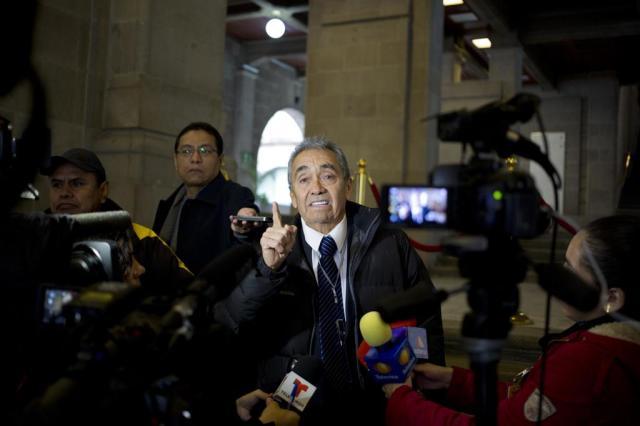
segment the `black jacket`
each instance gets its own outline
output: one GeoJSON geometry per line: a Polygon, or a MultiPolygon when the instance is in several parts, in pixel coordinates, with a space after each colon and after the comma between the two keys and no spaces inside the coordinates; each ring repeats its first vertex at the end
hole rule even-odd
{"type": "MultiPolygon", "coordinates": [[[[317,285],[311,264],[311,249],[305,242],[299,216],[295,222],[299,230],[296,245],[279,272],[271,272],[260,260],[257,277],[245,280],[230,296],[216,306],[216,319],[240,334],[255,336],[254,350],[260,350],[265,358],[262,363],[258,385],[266,391],[272,391],[286,373],[292,359],[300,355],[318,354],[315,336],[316,319],[314,302],[317,285]]],[[[354,380],[363,392],[379,392],[379,386],[372,386],[364,369],[357,363],[356,350],[362,340],[358,327],[360,317],[374,307],[384,297],[418,285],[423,285],[435,290],[425,267],[403,231],[382,226],[379,211],[349,202],[346,211],[348,223],[348,276],[347,289],[349,337],[354,380]]],[[[441,315],[438,309],[432,312],[424,312],[424,318],[418,318],[418,322],[427,329],[430,357],[431,362],[444,364],[444,347],[441,315]]],[[[384,398],[374,402],[377,410],[384,409],[384,398]]],[[[382,419],[372,414],[377,424],[382,419]]]]}
{"type": "MultiPolygon", "coordinates": [[[[179,231],[176,252],[179,258],[183,260],[192,272],[197,275],[205,265],[221,253],[238,242],[231,231],[229,216],[237,214],[239,209],[245,207],[257,209],[254,203],[254,196],[250,190],[234,182],[225,180],[220,173],[215,179],[199,192],[196,198],[186,200],[180,216],[179,231]]],[[[165,200],[161,200],[158,206],[153,225],[153,230],[159,234],[173,204],[181,185],[165,200]]]]}

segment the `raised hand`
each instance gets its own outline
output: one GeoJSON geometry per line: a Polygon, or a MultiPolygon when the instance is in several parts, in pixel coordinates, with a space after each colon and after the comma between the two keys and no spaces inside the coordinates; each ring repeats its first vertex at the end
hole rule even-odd
{"type": "Polygon", "coordinates": [[[297,227],[293,225],[283,225],[281,215],[277,203],[273,202],[273,225],[265,230],[260,241],[262,252],[263,260],[266,265],[273,270],[278,269],[283,263],[292,250],[295,243],[297,232],[297,227]]]}

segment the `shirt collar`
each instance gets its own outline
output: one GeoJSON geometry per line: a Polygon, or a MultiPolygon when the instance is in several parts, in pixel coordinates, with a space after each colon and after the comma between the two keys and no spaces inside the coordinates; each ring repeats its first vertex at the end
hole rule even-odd
{"type": "MultiPolygon", "coordinates": [[[[338,253],[342,250],[347,238],[347,226],[346,213],[343,218],[329,233],[336,243],[338,253]]],[[[301,218],[302,226],[305,239],[307,243],[314,251],[319,252],[320,242],[325,235],[308,226],[302,217],[301,218]]]]}

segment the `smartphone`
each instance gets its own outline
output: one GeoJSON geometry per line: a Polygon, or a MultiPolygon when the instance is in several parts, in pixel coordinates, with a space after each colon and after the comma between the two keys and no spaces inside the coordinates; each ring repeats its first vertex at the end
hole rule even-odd
{"type": "Polygon", "coordinates": [[[233,220],[235,219],[239,221],[254,222],[258,222],[267,224],[271,224],[273,221],[272,217],[260,216],[247,216],[240,215],[236,216],[232,216],[231,219],[233,220]]]}

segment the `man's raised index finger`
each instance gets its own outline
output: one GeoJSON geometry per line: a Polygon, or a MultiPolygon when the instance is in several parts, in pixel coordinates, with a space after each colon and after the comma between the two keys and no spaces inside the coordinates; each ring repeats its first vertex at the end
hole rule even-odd
{"type": "Polygon", "coordinates": [[[275,201],[272,204],[273,222],[273,226],[276,227],[280,228],[284,225],[282,225],[282,220],[278,205],[275,201]]]}

